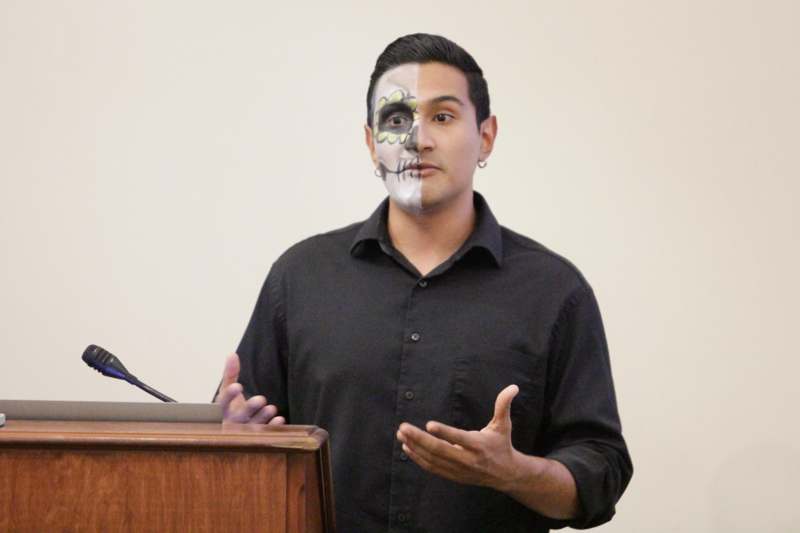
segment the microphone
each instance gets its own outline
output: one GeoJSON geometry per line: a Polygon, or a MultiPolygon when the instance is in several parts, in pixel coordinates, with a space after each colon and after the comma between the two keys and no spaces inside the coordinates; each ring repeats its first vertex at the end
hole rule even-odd
{"type": "Polygon", "coordinates": [[[99,346],[92,344],[87,347],[82,356],[82,360],[88,365],[102,374],[106,376],[126,381],[131,384],[165,402],[175,402],[177,401],[145,384],[128,371],[119,359],[109,352],[99,346]]]}

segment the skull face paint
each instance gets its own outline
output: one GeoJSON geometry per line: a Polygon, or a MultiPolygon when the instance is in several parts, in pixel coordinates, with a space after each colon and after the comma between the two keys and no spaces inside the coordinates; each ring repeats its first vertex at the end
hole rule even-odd
{"type": "Polygon", "coordinates": [[[390,196],[401,208],[414,212],[420,212],[422,208],[422,181],[419,170],[411,167],[420,163],[417,147],[417,133],[419,126],[419,119],[416,96],[419,71],[419,64],[406,64],[395,68],[386,73],[377,83],[374,91],[373,104],[372,131],[378,163],[378,170],[390,196]]]}
{"type": "Polygon", "coordinates": [[[473,177],[478,159],[488,155],[494,138],[494,121],[476,124],[476,111],[470,99],[467,77],[457,68],[443,63],[432,62],[421,64],[403,64],[385,72],[375,85],[373,93],[371,122],[367,137],[373,161],[389,193],[392,204],[410,214],[432,213],[453,207],[468,209],[473,199],[473,177]]]}

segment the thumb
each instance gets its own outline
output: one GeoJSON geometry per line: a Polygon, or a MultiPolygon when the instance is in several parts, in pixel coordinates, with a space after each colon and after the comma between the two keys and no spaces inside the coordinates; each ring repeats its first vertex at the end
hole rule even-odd
{"type": "Polygon", "coordinates": [[[233,353],[226,358],[222,381],[220,388],[220,390],[224,390],[228,386],[238,381],[240,369],[240,363],[238,355],[239,354],[233,353]]]}
{"type": "Polygon", "coordinates": [[[494,415],[490,425],[499,426],[499,427],[508,426],[509,430],[511,426],[510,409],[512,401],[519,392],[519,387],[516,385],[509,385],[500,392],[496,398],[494,415]]]}

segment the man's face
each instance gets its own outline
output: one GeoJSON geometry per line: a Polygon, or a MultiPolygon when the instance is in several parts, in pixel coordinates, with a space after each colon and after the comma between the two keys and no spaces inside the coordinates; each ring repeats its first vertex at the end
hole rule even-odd
{"type": "Polygon", "coordinates": [[[376,83],[373,98],[373,127],[367,130],[367,142],[374,162],[387,188],[391,199],[405,211],[415,213],[435,210],[466,194],[471,194],[473,174],[478,160],[488,156],[494,136],[494,118],[485,121],[480,130],[476,126],[475,109],[469,98],[467,80],[463,73],[455,67],[439,63],[411,64],[398,66],[386,72],[376,83]]]}

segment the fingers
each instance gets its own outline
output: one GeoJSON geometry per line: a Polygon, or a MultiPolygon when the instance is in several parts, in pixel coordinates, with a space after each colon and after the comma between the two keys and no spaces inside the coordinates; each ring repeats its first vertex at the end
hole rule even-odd
{"type": "Polygon", "coordinates": [[[429,471],[436,469],[440,471],[445,471],[456,470],[460,464],[450,458],[439,455],[426,448],[409,442],[401,444],[403,451],[418,464],[429,471]]]}
{"type": "Polygon", "coordinates": [[[452,444],[462,446],[465,448],[475,449],[478,445],[478,438],[474,433],[449,426],[443,423],[431,421],[426,424],[426,430],[433,435],[452,444]]]}
{"type": "Polygon", "coordinates": [[[237,353],[232,353],[226,358],[220,390],[214,401],[222,405],[224,423],[237,423],[270,424],[274,425],[285,424],[285,418],[276,416],[278,411],[277,407],[273,405],[268,405],[265,396],[258,395],[245,400],[242,386],[238,381],[240,369],[240,361],[237,353]]]}
{"type": "Polygon", "coordinates": [[[519,387],[516,385],[509,385],[498,394],[495,405],[495,409],[493,418],[489,425],[500,425],[511,424],[510,411],[511,404],[514,398],[519,392],[519,387]]]}
{"type": "Polygon", "coordinates": [[[222,404],[224,412],[229,409],[230,404],[238,397],[241,396],[243,402],[244,397],[242,393],[243,389],[241,384],[234,383],[226,387],[221,387],[221,391],[217,397],[216,402],[222,404]]]}
{"type": "Polygon", "coordinates": [[[433,461],[435,457],[450,461],[458,462],[464,450],[444,440],[438,438],[407,423],[403,423],[398,430],[397,435],[398,440],[429,461],[433,461]]]}
{"type": "Polygon", "coordinates": [[[424,469],[435,474],[452,480],[457,481],[456,477],[452,474],[450,469],[443,468],[429,457],[423,453],[418,453],[405,444],[402,444],[403,451],[417,464],[424,469]]]}
{"type": "Polygon", "coordinates": [[[238,381],[240,369],[240,363],[238,355],[239,354],[233,353],[226,357],[222,381],[220,388],[223,389],[238,381]]]}
{"type": "Polygon", "coordinates": [[[265,405],[253,414],[248,423],[261,424],[265,424],[269,422],[276,416],[278,411],[276,406],[272,405],[265,405]]]}
{"type": "Polygon", "coordinates": [[[459,445],[453,445],[430,435],[408,424],[401,424],[401,428],[398,432],[398,438],[402,443],[402,449],[414,462],[422,468],[432,473],[455,481],[466,482],[465,464],[468,459],[467,452],[459,445]]]}
{"type": "MultiPolygon", "coordinates": [[[[267,406],[267,401],[265,397],[261,395],[256,395],[248,399],[241,407],[236,410],[237,411],[236,415],[242,423],[247,423],[251,421],[256,414],[267,406]]],[[[277,413],[277,408],[274,412],[277,413]]]]}
{"type": "Polygon", "coordinates": [[[223,408],[223,422],[244,423],[250,423],[257,415],[263,424],[277,413],[275,406],[267,406],[267,401],[264,396],[258,395],[245,400],[242,391],[241,385],[236,382],[224,390],[222,394],[222,398],[220,402],[223,408]],[[261,412],[265,407],[271,407],[264,412],[261,412]]]}
{"type": "Polygon", "coordinates": [[[271,419],[268,423],[268,425],[282,425],[286,423],[285,417],[281,416],[275,416],[275,417],[271,419]]]}

